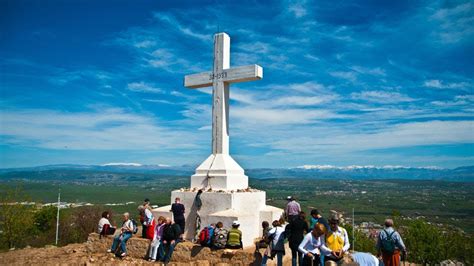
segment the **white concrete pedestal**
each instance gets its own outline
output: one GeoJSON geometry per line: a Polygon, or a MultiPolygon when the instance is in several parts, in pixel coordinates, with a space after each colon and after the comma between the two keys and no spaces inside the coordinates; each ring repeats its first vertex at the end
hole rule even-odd
{"type": "MultiPolygon", "coordinates": [[[[283,210],[272,206],[265,205],[266,192],[257,190],[247,190],[249,191],[217,192],[219,191],[205,192],[201,193],[202,206],[199,212],[201,219],[201,229],[212,223],[223,222],[225,228],[230,229],[233,221],[238,220],[241,224],[239,229],[243,232],[243,242],[244,246],[249,246],[253,245],[253,240],[261,235],[261,221],[267,221],[270,223],[274,220],[279,219],[282,214],[283,210]]],[[[172,203],[176,197],[180,198],[186,209],[185,216],[186,222],[185,235],[185,239],[192,240],[195,235],[196,206],[192,206],[197,192],[176,190],[172,192],[171,197],[172,203]]],[[[172,217],[171,209],[171,205],[169,205],[152,210],[156,217],[162,216],[172,217]]]]}
{"type": "Polygon", "coordinates": [[[210,188],[215,191],[222,190],[231,190],[246,189],[248,186],[248,177],[244,174],[244,170],[240,166],[229,154],[211,154],[196,170],[195,174],[191,178],[191,189],[195,188],[207,190],[210,188]]]}

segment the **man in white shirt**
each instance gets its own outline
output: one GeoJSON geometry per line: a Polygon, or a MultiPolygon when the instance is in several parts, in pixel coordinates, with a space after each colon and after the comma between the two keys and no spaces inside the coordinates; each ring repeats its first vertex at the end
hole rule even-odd
{"type": "Polygon", "coordinates": [[[133,222],[129,219],[129,213],[127,212],[123,214],[123,223],[121,229],[121,233],[115,237],[112,245],[111,249],[108,250],[108,252],[115,253],[118,246],[120,242],[121,254],[120,256],[122,257],[126,256],[126,243],[131,236],[132,238],[132,234],[134,230],[134,226],[133,222]]]}

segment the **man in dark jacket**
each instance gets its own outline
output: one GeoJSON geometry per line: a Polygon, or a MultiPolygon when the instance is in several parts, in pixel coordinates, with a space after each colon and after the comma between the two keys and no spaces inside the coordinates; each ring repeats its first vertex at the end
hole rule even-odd
{"type": "Polygon", "coordinates": [[[171,222],[171,218],[167,217],[169,218],[166,218],[165,225],[163,229],[162,240],[162,245],[160,245],[161,250],[160,254],[163,255],[165,252],[164,256],[160,256],[163,258],[163,262],[168,263],[170,260],[178,239],[180,235],[181,231],[181,230],[177,224],[171,222]]]}
{"type": "Polygon", "coordinates": [[[175,203],[172,204],[171,209],[174,218],[174,222],[179,225],[181,230],[181,234],[184,234],[185,224],[185,215],[184,217],[185,211],[185,207],[181,202],[179,197],[178,196],[175,200],[175,203]]]}
{"type": "Polygon", "coordinates": [[[289,246],[292,252],[292,266],[297,266],[297,257],[298,259],[298,265],[302,265],[301,257],[302,259],[302,253],[298,249],[299,245],[303,239],[306,233],[309,232],[308,225],[305,219],[305,212],[300,212],[298,218],[291,221],[285,228],[285,234],[287,237],[289,242],[289,246]]]}

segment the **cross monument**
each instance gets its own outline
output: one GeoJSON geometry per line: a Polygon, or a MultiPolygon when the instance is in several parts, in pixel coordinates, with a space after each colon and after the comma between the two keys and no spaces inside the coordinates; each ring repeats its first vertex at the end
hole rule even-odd
{"type": "MultiPolygon", "coordinates": [[[[225,228],[230,228],[233,222],[237,220],[241,224],[240,229],[243,233],[242,240],[244,247],[254,246],[254,239],[260,235],[260,224],[264,221],[271,221],[279,219],[283,210],[266,204],[266,192],[256,189],[248,189],[248,177],[244,174],[244,170],[232,158],[229,154],[229,86],[233,83],[262,79],[263,75],[262,66],[254,65],[230,68],[230,37],[225,33],[219,33],[214,35],[214,59],[212,71],[189,75],[184,77],[184,87],[191,88],[213,87],[212,130],[212,154],[202,163],[197,168],[195,174],[191,176],[191,184],[189,189],[185,188],[172,191],[170,201],[174,202],[176,198],[180,198],[186,209],[185,216],[186,221],[184,231],[184,239],[191,240],[195,238],[200,229],[200,225],[207,225],[213,223],[222,222],[225,228]],[[199,189],[204,189],[200,195],[201,203],[199,207],[194,203],[199,189]]],[[[153,210],[155,217],[163,216],[168,217],[172,216],[170,204],[153,210]]]]}
{"type": "Polygon", "coordinates": [[[211,188],[214,190],[223,190],[246,189],[248,186],[248,177],[244,174],[244,170],[237,164],[229,154],[229,88],[231,83],[235,83],[249,81],[258,80],[263,78],[263,70],[261,66],[257,65],[252,65],[230,68],[230,37],[225,33],[219,33],[214,36],[214,51],[213,70],[209,72],[205,72],[184,76],[184,86],[192,89],[213,86],[212,131],[212,154],[196,169],[196,173],[191,177],[191,188],[211,188]]]}

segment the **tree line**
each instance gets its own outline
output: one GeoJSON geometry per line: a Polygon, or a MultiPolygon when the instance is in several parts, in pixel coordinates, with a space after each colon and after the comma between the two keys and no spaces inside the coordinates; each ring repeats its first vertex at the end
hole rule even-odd
{"type": "MultiPolygon", "coordinates": [[[[408,251],[408,261],[421,264],[437,264],[447,259],[457,260],[468,265],[474,265],[474,238],[472,233],[466,233],[455,227],[446,225],[442,226],[432,224],[425,220],[420,219],[412,220],[404,218],[399,215],[394,215],[395,227],[401,234],[408,251]]],[[[0,199],[0,250],[7,250],[13,248],[22,248],[27,246],[38,247],[54,244],[55,240],[57,207],[53,206],[39,208],[33,205],[10,204],[14,202],[29,201],[29,197],[23,193],[21,187],[4,189],[0,199]]],[[[99,206],[86,206],[76,208],[60,210],[59,241],[58,245],[62,246],[72,243],[82,243],[86,241],[89,234],[95,231],[103,209],[99,206]]],[[[376,254],[375,245],[375,240],[362,232],[355,230],[354,235],[354,250],[376,254]]],[[[350,223],[343,226],[349,232],[353,232],[350,223]]]]}

